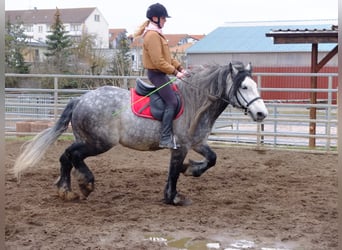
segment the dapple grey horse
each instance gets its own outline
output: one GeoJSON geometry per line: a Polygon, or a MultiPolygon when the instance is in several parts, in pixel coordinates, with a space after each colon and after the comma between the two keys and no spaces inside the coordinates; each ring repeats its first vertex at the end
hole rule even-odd
{"type": "MultiPolygon", "coordinates": [[[[43,131],[24,145],[23,150],[15,162],[13,169],[18,178],[23,170],[33,166],[41,159],[50,145],[56,141],[61,134],[65,132],[71,122],[75,140],[60,157],[60,177],[56,183],[59,196],[65,200],[79,199],[79,195],[71,190],[71,169],[75,167],[76,177],[83,197],[87,197],[94,189],[95,181],[93,174],[84,161],[87,157],[99,155],[119,144],[132,149],[146,151],[154,151],[159,150],[160,122],[156,120],[138,117],[130,109],[131,103],[129,91],[121,88],[109,86],[104,86],[88,92],[77,98],[71,99],[54,126],[43,131]]],[[[257,90],[257,86],[251,75],[251,64],[245,65],[239,62],[233,62],[226,65],[210,65],[196,67],[189,71],[190,75],[183,80],[177,80],[172,84],[176,84],[183,98],[184,106],[183,114],[174,121],[173,132],[180,147],[176,149],[170,149],[171,156],[167,181],[164,193],[164,203],[178,205],[188,204],[189,200],[177,192],[177,182],[181,173],[185,175],[198,177],[211,167],[216,164],[217,155],[206,142],[216,120],[229,104],[249,114],[254,121],[261,122],[268,114],[267,109],[257,90]],[[185,158],[189,150],[193,150],[205,158],[201,161],[191,161],[184,163],[185,158]]]]}

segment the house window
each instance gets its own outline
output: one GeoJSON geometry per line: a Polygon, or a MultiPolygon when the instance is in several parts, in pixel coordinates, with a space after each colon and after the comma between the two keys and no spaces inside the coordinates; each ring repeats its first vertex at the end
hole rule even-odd
{"type": "Polygon", "coordinates": [[[80,31],[81,29],[81,25],[79,24],[71,24],[70,27],[70,31],[80,31]]]}
{"type": "Polygon", "coordinates": [[[100,15],[95,14],[94,16],[94,20],[97,22],[100,22],[100,15]]]}
{"type": "Polygon", "coordinates": [[[38,27],[38,33],[43,33],[43,27],[44,26],[40,25],[38,27]]]}
{"type": "Polygon", "coordinates": [[[33,25],[25,25],[24,28],[26,32],[33,32],[33,25]]]}
{"type": "Polygon", "coordinates": [[[47,23],[46,28],[47,32],[51,32],[52,28],[51,30],[52,25],[48,25],[47,23]]]}

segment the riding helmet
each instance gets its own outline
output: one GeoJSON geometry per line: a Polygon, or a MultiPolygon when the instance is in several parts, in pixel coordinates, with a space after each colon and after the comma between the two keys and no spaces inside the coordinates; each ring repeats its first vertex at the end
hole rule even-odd
{"type": "Polygon", "coordinates": [[[166,8],[161,4],[157,3],[150,6],[149,7],[147,11],[146,16],[148,19],[152,20],[152,16],[153,18],[154,16],[159,18],[162,17],[170,18],[170,16],[168,14],[166,8]]]}

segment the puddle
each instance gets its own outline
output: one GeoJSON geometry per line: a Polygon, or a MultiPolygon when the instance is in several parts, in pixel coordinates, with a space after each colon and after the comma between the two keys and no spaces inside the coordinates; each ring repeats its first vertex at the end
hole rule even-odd
{"type": "Polygon", "coordinates": [[[241,240],[237,241],[231,244],[231,246],[237,249],[244,249],[253,248],[255,246],[254,242],[246,240],[241,240]]]}
{"type": "Polygon", "coordinates": [[[174,248],[180,250],[207,250],[222,249],[219,242],[211,242],[207,240],[197,239],[192,238],[188,237],[177,239],[169,237],[165,238],[163,237],[159,237],[147,236],[146,238],[148,241],[157,243],[160,245],[162,245],[174,248]]]}
{"type": "Polygon", "coordinates": [[[204,239],[200,238],[200,239],[188,237],[181,238],[177,239],[172,237],[164,237],[146,236],[145,239],[149,241],[160,245],[170,247],[179,250],[216,250],[214,249],[223,250],[246,250],[250,249],[269,250],[291,250],[290,248],[266,247],[258,247],[253,241],[245,240],[232,240],[231,243],[227,243],[223,245],[219,242],[212,241],[208,239],[204,239]]]}

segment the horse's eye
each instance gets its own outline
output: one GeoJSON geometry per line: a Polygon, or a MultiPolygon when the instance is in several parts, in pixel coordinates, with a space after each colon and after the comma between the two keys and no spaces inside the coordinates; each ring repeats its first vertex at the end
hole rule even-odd
{"type": "Polygon", "coordinates": [[[247,90],[247,86],[243,86],[242,89],[247,90]]]}

